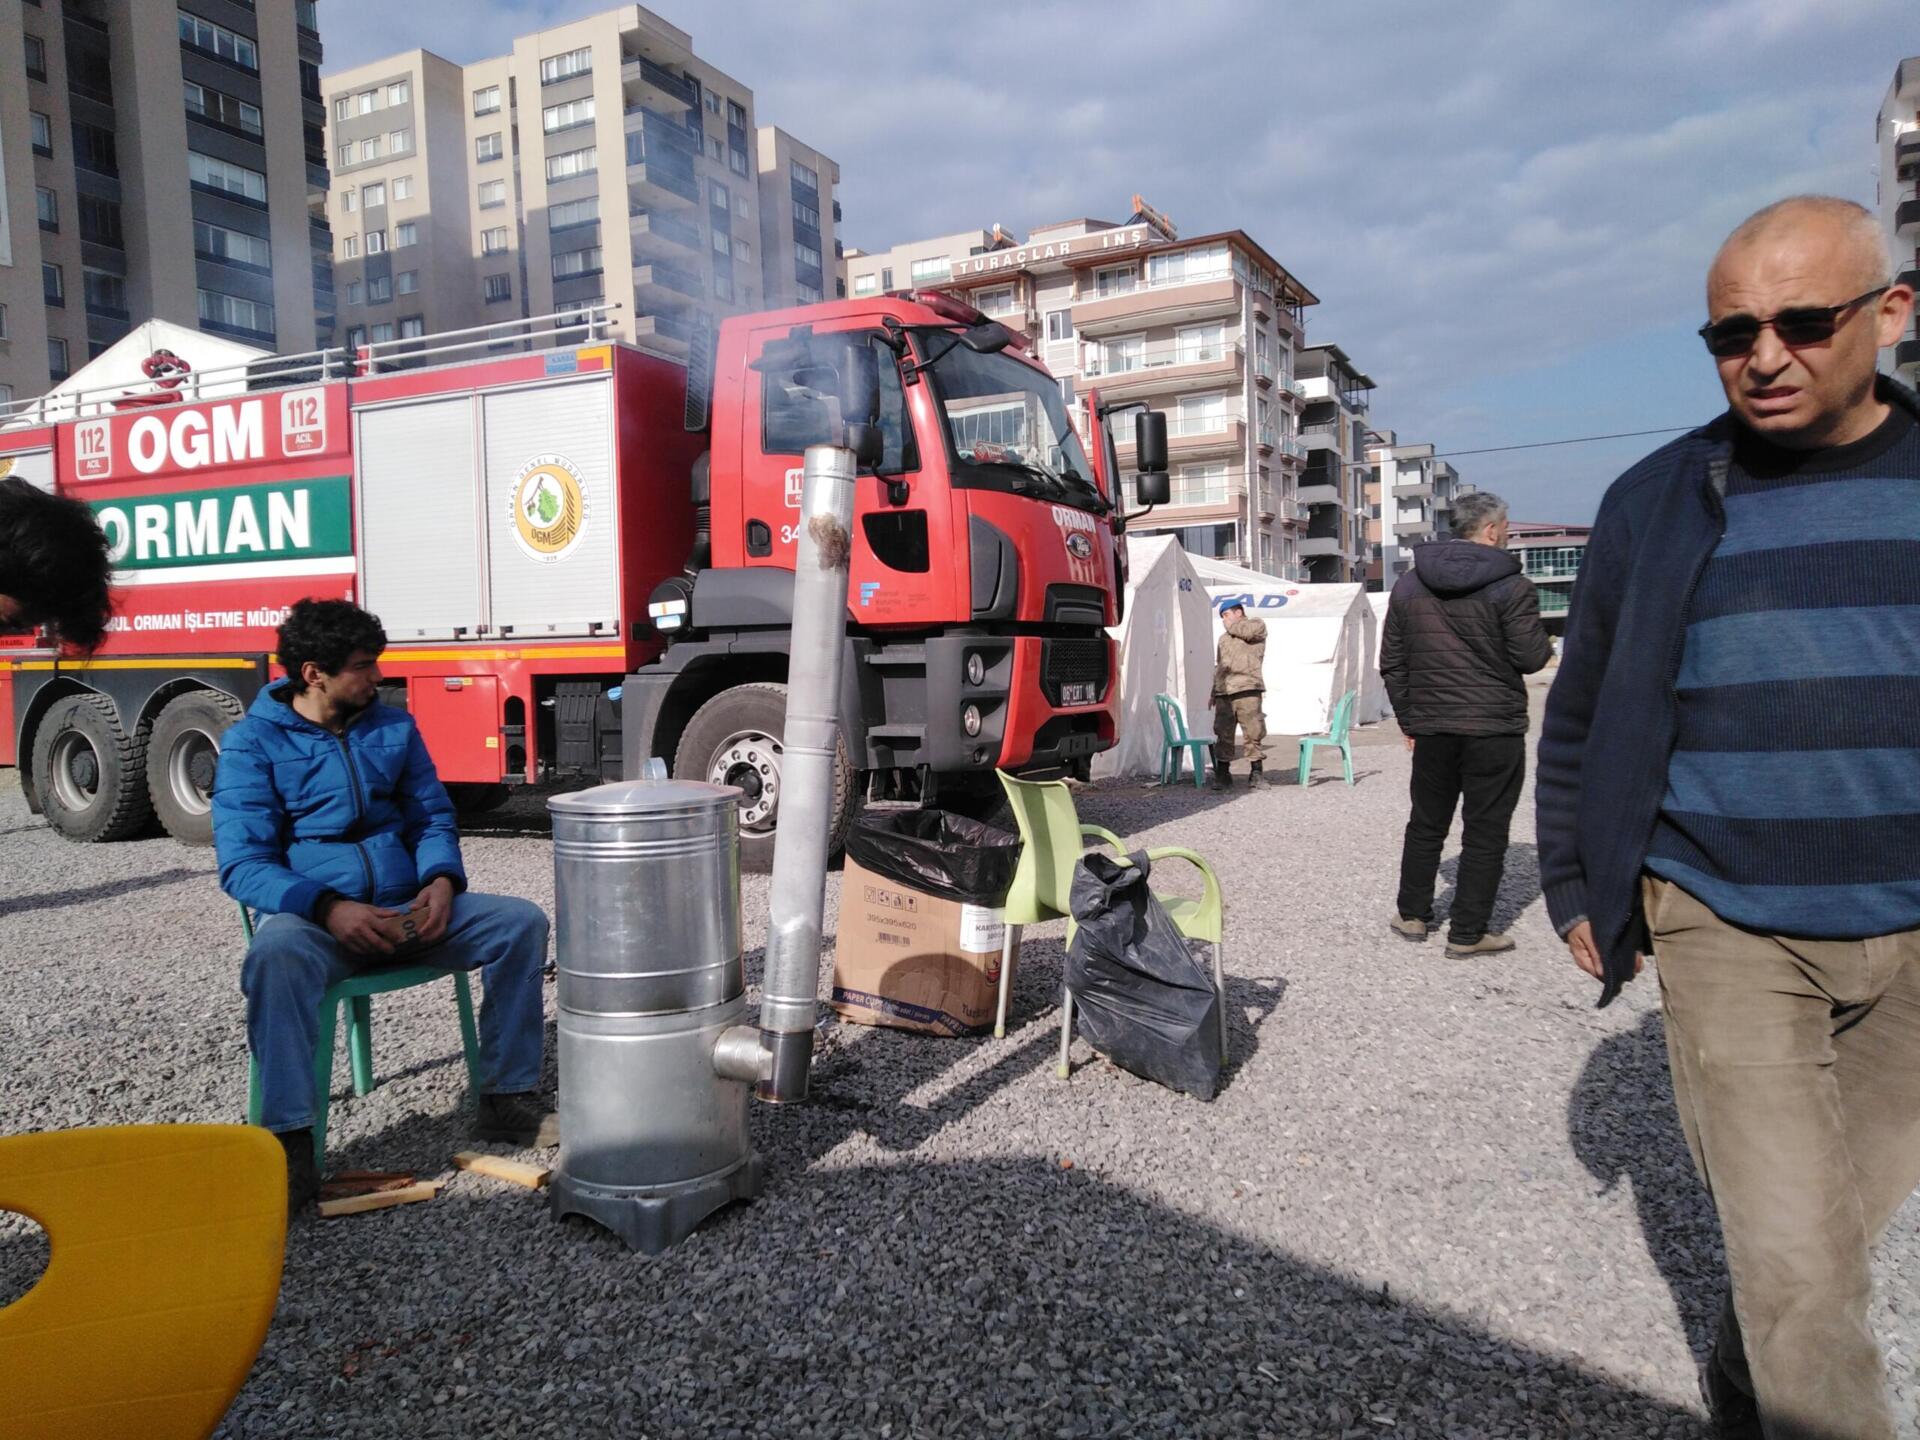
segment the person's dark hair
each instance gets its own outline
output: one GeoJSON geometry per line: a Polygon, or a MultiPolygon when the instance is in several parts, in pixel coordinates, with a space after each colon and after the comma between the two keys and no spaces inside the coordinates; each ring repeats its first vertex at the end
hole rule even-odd
{"type": "Polygon", "coordinates": [[[86,503],[53,495],[16,476],[0,480],[0,595],[12,599],[17,613],[12,623],[27,627],[49,626],[63,642],[90,651],[102,641],[111,614],[109,545],[86,503]]]}
{"type": "Polygon", "coordinates": [[[326,676],[340,673],[354,652],[365,650],[377,656],[387,647],[387,637],[378,617],[345,600],[307,599],[294,603],[277,632],[277,653],[289,676],[293,693],[303,692],[306,687],[300,672],[304,664],[312,660],[326,676]]]}

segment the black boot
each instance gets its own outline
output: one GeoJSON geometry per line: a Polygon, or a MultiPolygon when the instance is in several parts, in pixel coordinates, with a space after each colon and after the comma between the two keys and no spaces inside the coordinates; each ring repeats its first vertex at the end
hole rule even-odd
{"type": "Polygon", "coordinates": [[[286,1153],[288,1188],[288,1214],[289,1220],[303,1212],[319,1197],[320,1175],[313,1148],[313,1133],[310,1128],[276,1133],[286,1153]]]}
{"type": "Polygon", "coordinates": [[[1263,761],[1256,760],[1251,763],[1249,789],[1256,789],[1263,788],[1263,761]]]}
{"type": "Polygon", "coordinates": [[[554,1147],[559,1143],[558,1117],[541,1104],[536,1094],[529,1092],[516,1094],[483,1094],[478,1097],[476,1121],[470,1135],[476,1140],[506,1143],[525,1149],[554,1147]]]}
{"type": "Polygon", "coordinates": [[[1227,761],[1215,761],[1213,768],[1213,775],[1214,783],[1217,788],[1229,788],[1231,781],[1230,765],[1227,761]]]}

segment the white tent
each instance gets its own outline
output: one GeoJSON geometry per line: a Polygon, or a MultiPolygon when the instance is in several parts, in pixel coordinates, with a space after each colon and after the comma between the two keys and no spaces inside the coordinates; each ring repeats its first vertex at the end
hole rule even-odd
{"type": "Polygon", "coordinates": [[[1181,702],[1192,735],[1211,735],[1212,723],[1209,699],[1214,653],[1213,621],[1204,585],[1196,575],[1186,551],[1169,535],[1148,535],[1126,539],[1129,573],[1123,622],[1110,630],[1120,650],[1120,697],[1117,745],[1093,758],[1094,777],[1154,776],[1161,766],[1162,734],[1154,696],[1165,692],[1181,702]]]}
{"type": "MultiPolygon", "coordinates": [[[[1226,562],[1195,556],[1190,559],[1215,605],[1229,597],[1240,599],[1249,616],[1267,622],[1264,670],[1266,723],[1272,733],[1290,735],[1320,733],[1327,729],[1333,707],[1347,691],[1359,692],[1352,720],[1357,724],[1373,723],[1386,715],[1384,688],[1377,671],[1376,617],[1359,584],[1301,584],[1247,570],[1226,562]]],[[[1215,635],[1222,633],[1215,610],[1215,635]]]]}
{"type": "Polygon", "coordinates": [[[29,405],[22,405],[3,428],[93,414],[112,413],[123,398],[154,394],[157,385],[142,366],[158,350],[169,350],[193,367],[177,390],[180,400],[208,399],[246,391],[247,373],[237,367],[272,356],[269,351],[161,320],[148,320],[29,405]],[[201,381],[197,376],[210,370],[219,372],[213,380],[201,381]]]}
{"type": "MultiPolygon", "coordinates": [[[[1367,599],[1374,619],[1373,654],[1373,676],[1377,683],[1379,679],[1379,661],[1384,634],[1387,612],[1391,594],[1385,590],[1368,592],[1367,599]]],[[[1381,700],[1383,714],[1391,712],[1391,705],[1384,695],[1384,685],[1381,681],[1383,689],[1381,700]]]]}

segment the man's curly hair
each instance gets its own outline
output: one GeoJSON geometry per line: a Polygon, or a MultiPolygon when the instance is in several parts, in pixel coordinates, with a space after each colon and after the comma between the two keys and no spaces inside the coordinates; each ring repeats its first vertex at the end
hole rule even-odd
{"type": "Polygon", "coordinates": [[[328,677],[341,672],[354,652],[366,650],[377,656],[387,647],[387,636],[377,617],[346,600],[306,598],[294,603],[277,632],[277,654],[291,681],[293,693],[301,693],[307,688],[300,671],[305,663],[312,660],[328,677]]]}
{"type": "Polygon", "coordinates": [[[86,503],[49,494],[17,476],[0,480],[0,595],[12,600],[17,612],[12,623],[29,627],[47,626],[64,642],[89,652],[102,641],[111,614],[109,545],[86,503]]]}

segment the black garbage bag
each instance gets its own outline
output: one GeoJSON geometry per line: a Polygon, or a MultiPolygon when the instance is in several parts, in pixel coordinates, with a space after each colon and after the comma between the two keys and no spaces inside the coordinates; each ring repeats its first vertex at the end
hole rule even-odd
{"type": "Polygon", "coordinates": [[[1069,901],[1077,928],[1066,959],[1066,978],[1075,1003],[1077,1028],[1094,1049],[1119,1066],[1172,1088],[1210,1101],[1217,1091],[1221,1064],[1218,998],[1208,966],[1196,956],[1149,888],[1150,865],[1144,850],[1127,856],[1127,864],[1097,853],[1086,855],[1075,868],[1069,901]]]}
{"type": "Polygon", "coordinates": [[[1003,906],[1022,850],[1019,836],[958,814],[932,809],[875,812],[861,815],[856,819],[846,845],[847,854],[865,869],[914,890],[957,902],[989,907],[1003,906]]]}

